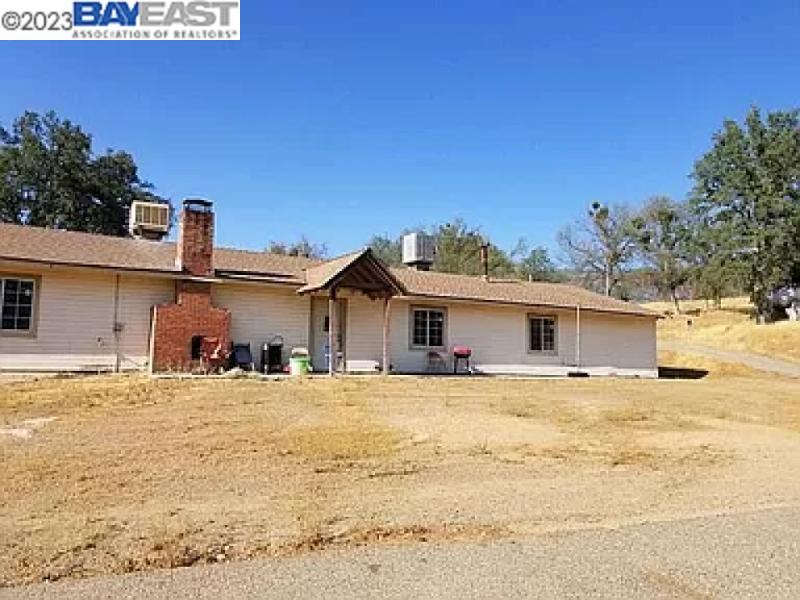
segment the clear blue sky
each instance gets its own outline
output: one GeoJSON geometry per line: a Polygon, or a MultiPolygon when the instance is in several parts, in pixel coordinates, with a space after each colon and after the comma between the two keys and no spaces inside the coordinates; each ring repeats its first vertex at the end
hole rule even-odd
{"type": "Polygon", "coordinates": [[[726,117],[741,118],[751,103],[772,109],[800,106],[800,3],[733,0],[722,2],[433,1],[287,2],[246,0],[242,16],[242,41],[229,43],[29,42],[0,44],[0,122],[6,124],[25,109],[53,109],[94,133],[97,148],[129,149],[159,192],[176,201],[195,194],[216,201],[219,244],[261,249],[269,239],[291,240],[303,234],[327,243],[333,255],[360,246],[374,233],[397,234],[403,227],[444,221],[459,216],[480,227],[500,246],[509,247],[520,235],[552,248],[556,229],[580,214],[589,201],[636,202],[656,193],[685,197],[693,161],[709,146],[711,135],[726,117]]]}

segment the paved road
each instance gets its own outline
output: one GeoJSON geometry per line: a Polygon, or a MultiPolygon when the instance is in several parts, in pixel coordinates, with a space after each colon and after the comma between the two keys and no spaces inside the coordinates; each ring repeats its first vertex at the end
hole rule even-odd
{"type": "Polygon", "coordinates": [[[285,598],[422,598],[584,598],[667,599],[745,598],[800,599],[800,506],[721,516],[538,536],[520,540],[478,543],[422,544],[332,550],[293,558],[271,559],[77,581],[70,581],[0,591],[0,599],[65,600],[131,599],[144,600],[220,599],[231,600],[285,598]]]}
{"type": "Polygon", "coordinates": [[[755,369],[780,374],[785,376],[800,378],[800,364],[742,351],[726,350],[696,343],[677,340],[659,340],[658,344],[659,350],[662,350],[700,355],[726,362],[732,362],[746,365],[755,369]]]}

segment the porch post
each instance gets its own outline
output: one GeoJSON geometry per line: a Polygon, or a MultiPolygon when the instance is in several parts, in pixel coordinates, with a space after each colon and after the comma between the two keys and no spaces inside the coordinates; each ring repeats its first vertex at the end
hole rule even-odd
{"type": "Polygon", "coordinates": [[[333,376],[336,370],[336,365],[338,354],[337,317],[337,291],[336,287],[332,287],[329,292],[329,327],[328,336],[329,358],[329,375],[333,376]]]}
{"type": "Polygon", "coordinates": [[[384,300],[383,315],[383,338],[382,361],[382,371],[384,375],[389,375],[390,371],[390,346],[391,324],[391,296],[387,296],[384,300]]]}
{"type": "Polygon", "coordinates": [[[576,367],[579,368],[581,367],[581,309],[580,305],[576,305],[576,344],[575,353],[576,367]]]}

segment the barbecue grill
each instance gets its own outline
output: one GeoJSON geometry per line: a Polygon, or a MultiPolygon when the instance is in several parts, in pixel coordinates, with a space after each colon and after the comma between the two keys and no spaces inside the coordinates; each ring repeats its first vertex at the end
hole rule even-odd
{"type": "Polygon", "coordinates": [[[465,365],[467,372],[471,372],[471,368],[470,364],[472,351],[470,347],[458,345],[453,348],[453,372],[454,374],[458,373],[459,362],[463,361],[465,365]]]}

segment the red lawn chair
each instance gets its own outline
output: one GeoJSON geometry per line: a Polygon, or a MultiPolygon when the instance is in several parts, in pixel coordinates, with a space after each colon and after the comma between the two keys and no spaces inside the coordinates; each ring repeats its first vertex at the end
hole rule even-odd
{"type": "Polygon", "coordinates": [[[212,373],[219,373],[223,372],[227,363],[230,353],[222,345],[218,337],[203,337],[201,344],[201,354],[200,358],[202,370],[207,374],[212,373]]]}

